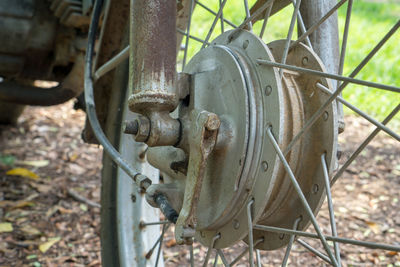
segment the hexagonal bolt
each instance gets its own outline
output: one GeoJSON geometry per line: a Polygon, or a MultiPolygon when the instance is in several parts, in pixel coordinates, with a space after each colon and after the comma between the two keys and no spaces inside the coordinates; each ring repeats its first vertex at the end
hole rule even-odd
{"type": "Polygon", "coordinates": [[[150,134],[150,122],[148,118],[144,116],[139,115],[138,118],[133,121],[126,121],[123,126],[123,132],[126,134],[131,134],[135,136],[135,140],[139,142],[145,142],[148,138],[150,134]]]}
{"type": "Polygon", "coordinates": [[[137,174],[134,179],[139,188],[143,190],[144,192],[152,183],[152,182],[149,178],[144,175],[140,174],[137,174]]]}

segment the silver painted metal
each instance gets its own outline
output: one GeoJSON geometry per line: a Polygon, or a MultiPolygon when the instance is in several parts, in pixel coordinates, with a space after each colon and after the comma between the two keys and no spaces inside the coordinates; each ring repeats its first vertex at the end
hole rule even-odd
{"type": "MultiPolygon", "coordinates": [[[[325,235],[326,240],[333,241],[345,244],[349,244],[356,245],[373,249],[381,249],[391,251],[400,252],[400,246],[388,245],[374,242],[370,242],[362,241],[346,238],[340,237],[336,237],[325,235]]],[[[256,229],[261,231],[265,231],[278,233],[291,234],[299,236],[307,237],[309,238],[320,239],[318,234],[289,229],[277,227],[261,225],[254,225],[253,229],[256,229]]]]}
{"type": "MultiPolygon", "coordinates": [[[[266,10],[267,9],[271,9],[274,2],[274,0],[267,0],[266,3],[265,3],[252,14],[250,16],[250,12],[249,10],[249,14],[241,24],[235,29],[244,29],[245,27],[249,27],[250,23],[263,13],[262,12],[266,10]]],[[[268,17],[269,15],[267,11],[268,17]]]]}
{"type": "MultiPolygon", "coordinates": [[[[355,106],[350,103],[339,96],[337,96],[337,100],[358,114],[363,117],[370,122],[381,129],[389,135],[396,139],[398,141],[400,141],[400,135],[399,135],[392,130],[375,119],[359,109],[355,106]]],[[[319,83],[317,83],[317,87],[319,88],[325,93],[332,95],[332,92],[327,88],[319,83]]]]}
{"type": "Polygon", "coordinates": [[[114,69],[126,59],[130,57],[129,56],[130,47],[128,46],[125,48],[115,56],[96,70],[96,71],[94,74],[94,79],[97,80],[105,74],[114,69]]]}
{"type": "MultiPolygon", "coordinates": [[[[343,35],[342,39],[342,43],[341,48],[339,65],[338,70],[338,74],[341,75],[343,74],[344,61],[346,52],[347,50],[347,42],[349,30],[351,14],[353,2],[353,0],[348,0],[347,8],[346,17],[343,35]]],[[[338,87],[340,86],[340,82],[338,82],[338,87]]]]}
{"type": "MultiPolygon", "coordinates": [[[[332,235],[337,238],[337,233],[335,217],[331,192],[330,181],[326,159],[326,155],[322,153],[321,158],[321,163],[323,170],[324,175],[325,187],[327,198],[328,207],[329,213],[330,223],[332,235]]],[[[334,242],[334,248],[336,259],[339,267],[340,265],[341,267],[341,261],[339,244],[336,242],[334,242]]]]}
{"type": "Polygon", "coordinates": [[[262,267],[261,263],[261,259],[260,252],[257,248],[256,250],[256,255],[257,267],[262,267]]]}
{"type": "MultiPolygon", "coordinates": [[[[289,242],[286,249],[284,257],[282,263],[281,267],[286,267],[290,254],[293,243],[295,239],[295,235],[291,235],[290,238],[289,242]]],[[[293,226],[293,230],[297,230],[298,228],[298,226],[301,220],[301,217],[299,217],[295,222],[293,226]]]]}
{"type": "MultiPolygon", "coordinates": [[[[250,18],[250,12],[248,2],[248,0],[244,0],[245,12],[246,16],[246,20],[250,18]]],[[[246,23],[247,25],[247,27],[249,31],[252,31],[253,28],[251,20],[250,20],[246,23]]]]}
{"type": "Polygon", "coordinates": [[[158,267],[159,259],[160,261],[160,257],[161,255],[161,260],[163,260],[163,258],[161,254],[162,245],[165,233],[166,227],[165,223],[162,228],[161,237],[160,235],[160,240],[157,252],[155,267],[158,267]]]}
{"type": "MultiPolygon", "coordinates": [[[[291,42],[294,28],[298,12],[299,12],[300,4],[301,4],[301,0],[297,0],[292,16],[286,41],[284,48],[283,54],[281,58],[281,63],[284,64],[286,63],[287,56],[289,51],[289,47],[291,42]]],[[[283,69],[280,69],[280,77],[282,78],[283,73],[283,69]]]]}
{"type": "MultiPolygon", "coordinates": [[[[189,39],[190,38],[197,41],[197,42],[209,44],[210,43],[206,43],[205,40],[203,40],[195,36],[191,35],[189,35],[189,39]]],[[[177,27],[177,32],[185,36],[187,36],[187,33],[184,31],[178,28],[177,27]]]]}
{"type": "Polygon", "coordinates": [[[187,54],[188,49],[189,45],[189,39],[190,34],[191,24],[192,15],[194,7],[194,0],[188,0],[190,1],[189,10],[189,16],[186,33],[185,36],[186,36],[185,45],[184,56],[182,66],[182,72],[186,64],[187,54]]]}
{"type": "Polygon", "coordinates": [[[271,0],[272,3],[269,6],[266,11],[262,26],[259,37],[262,39],[267,25],[268,20],[270,16],[272,8],[274,1],[275,0],[271,0]]]}
{"type": "Polygon", "coordinates": [[[223,0],[223,1],[220,6],[219,9],[218,13],[216,15],[211,27],[210,28],[206,37],[205,41],[202,46],[202,49],[205,48],[205,47],[211,36],[215,27],[217,22],[222,14],[223,10],[224,7],[227,1],[228,0],[223,0]]]}
{"type": "Polygon", "coordinates": [[[249,249],[249,262],[251,267],[254,267],[254,259],[253,234],[253,227],[252,212],[251,208],[254,202],[254,201],[252,198],[247,205],[247,215],[248,231],[249,249]]]}
{"type": "Polygon", "coordinates": [[[217,251],[216,249],[217,253],[221,259],[221,260],[224,265],[224,266],[228,267],[230,266],[225,257],[221,249],[217,249],[217,251]]]}
{"type": "Polygon", "coordinates": [[[267,128],[267,132],[269,139],[273,145],[275,150],[279,157],[289,176],[296,191],[299,196],[302,203],[315,229],[318,234],[318,236],[322,243],[330,258],[333,265],[337,267],[337,263],[326,241],[326,239],[322,232],[310,207],[292,171],[281,150],[280,149],[278,144],[275,139],[272,132],[271,127],[267,128]]]}
{"type": "MultiPolygon", "coordinates": [[[[228,265],[233,266],[243,257],[248,253],[249,249],[249,247],[248,247],[242,251],[242,252],[228,265]]],[[[255,241],[253,246],[255,247],[264,241],[264,239],[260,238],[262,239],[259,239],[255,241]]]]}
{"type": "Polygon", "coordinates": [[[212,239],[209,247],[208,248],[205,259],[203,265],[203,267],[207,267],[209,261],[210,255],[211,257],[211,252],[215,245],[215,242],[221,237],[220,234],[216,234],[218,235],[215,235],[212,239]]]}
{"type": "MultiPolygon", "coordinates": [[[[195,1],[195,3],[203,8],[215,16],[217,16],[217,13],[212,10],[208,7],[200,2],[196,0],[195,1]]],[[[236,28],[239,27],[232,22],[228,20],[222,16],[221,16],[224,22],[233,27],[234,28],[236,28]]],[[[223,3],[221,3],[220,8],[222,4],[223,3]]]]}
{"type": "MultiPolygon", "coordinates": [[[[304,33],[306,32],[306,28],[301,14],[299,10],[297,10],[297,19],[298,27],[299,27],[301,31],[300,33],[304,33]]],[[[309,38],[308,39],[308,35],[305,39],[307,45],[311,48],[312,48],[312,45],[309,38]]],[[[291,0],[292,3],[295,9],[296,9],[296,2],[295,0],[291,0]]]]}
{"type": "Polygon", "coordinates": [[[323,260],[329,264],[332,264],[328,256],[327,256],[316,249],[314,248],[310,245],[304,241],[300,239],[298,239],[297,242],[305,248],[312,252],[314,254],[319,257],[323,260]]]}

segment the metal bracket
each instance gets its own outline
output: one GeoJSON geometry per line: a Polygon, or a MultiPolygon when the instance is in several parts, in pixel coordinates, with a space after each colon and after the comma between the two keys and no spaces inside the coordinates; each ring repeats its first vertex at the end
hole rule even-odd
{"type": "Polygon", "coordinates": [[[205,175],[205,171],[208,158],[215,146],[217,137],[218,130],[220,126],[220,120],[216,114],[205,111],[192,110],[191,114],[192,120],[192,125],[189,136],[190,151],[187,180],[185,188],[184,201],[176,224],[175,233],[175,237],[178,244],[190,244],[194,235],[197,222],[196,213],[201,190],[202,182],[205,175]]]}

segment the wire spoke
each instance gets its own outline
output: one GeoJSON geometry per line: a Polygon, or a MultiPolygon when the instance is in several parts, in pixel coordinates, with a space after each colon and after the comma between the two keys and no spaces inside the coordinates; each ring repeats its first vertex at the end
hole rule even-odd
{"type": "Polygon", "coordinates": [[[126,59],[129,57],[129,53],[130,47],[129,45],[125,48],[119,53],[111,59],[98,68],[94,74],[94,79],[97,80],[104,75],[115,68],[120,64],[126,59]]]}
{"type": "MultiPolygon", "coordinates": [[[[280,69],[284,69],[301,72],[315,76],[317,76],[337,80],[343,81],[348,83],[352,83],[369,87],[374,88],[400,93],[400,87],[393,86],[362,80],[357,79],[334,74],[328,73],[323,72],[291,65],[273,62],[268,60],[262,60],[260,59],[256,61],[260,64],[281,68],[280,69]]],[[[339,88],[337,88],[343,90],[341,88],[344,84],[339,88]]],[[[338,90],[334,91],[337,92],[338,90]]]]}
{"type": "Polygon", "coordinates": [[[158,264],[161,252],[162,247],[162,243],[164,238],[166,227],[165,223],[162,228],[161,238],[160,239],[159,246],[158,248],[156,261],[155,266],[156,267],[158,266],[158,264]]]}
{"type": "Polygon", "coordinates": [[[167,231],[171,224],[166,224],[168,225],[163,225],[163,231],[152,247],[146,254],[146,258],[150,258],[152,254],[154,251],[154,250],[160,242],[162,242],[164,235],[165,231],[167,231]],[[165,230],[164,228],[165,226],[165,230]]]}
{"type": "Polygon", "coordinates": [[[259,37],[262,39],[267,25],[268,20],[270,16],[272,8],[274,1],[275,0],[268,0],[272,2],[271,3],[268,7],[266,11],[265,17],[264,18],[262,27],[260,33],[259,37]]]}
{"type": "Polygon", "coordinates": [[[218,262],[218,256],[219,256],[217,252],[215,255],[213,267],[216,267],[218,262]]]}
{"type": "MultiPolygon", "coordinates": [[[[249,250],[249,247],[248,247],[242,251],[229,265],[232,266],[238,262],[249,250]]],[[[265,240],[262,238],[260,239],[259,239],[254,243],[254,247],[258,245],[258,244],[263,242],[265,240]]]]}
{"type": "MultiPolygon", "coordinates": [[[[302,33],[304,33],[306,32],[306,28],[301,14],[299,10],[297,12],[297,16],[298,24],[302,33]]],[[[306,42],[308,46],[312,49],[314,49],[313,48],[308,36],[306,36],[306,42]]],[[[297,1],[293,0],[291,1],[294,7],[296,8],[296,2],[297,1]]]]}
{"type": "Polygon", "coordinates": [[[183,56],[182,70],[182,72],[186,64],[187,55],[189,43],[190,37],[191,22],[192,18],[194,2],[194,0],[190,0],[189,11],[189,16],[187,30],[185,43],[184,58],[183,56]]]}
{"type": "Polygon", "coordinates": [[[223,253],[221,249],[217,249],[217,255],[219,255],[219,258],[220,256],[222,263],[223,261],[224,266],[230,267],[228,266],[230,266],[223,253]]]}
{"type": "MultiPolygon", "coordinates": [[[[337,100],[367,120],[376,126],[380,128],[398,141],[400,141],[400,135],[399,135],[392,130],[375,119],[359,109],[345,100],[341,97],[337,95],[337,100]]],[[[332,92],[327,88],[323,85],[319,83],[317,83],[317,87],[319,88],[325,93],[332,95],[332,92]]]]}
{"type": "MultiPolygon", "coordinates": [[[[204,42],[205,44],[205,42],[206,41],[202,39],[192,35],[189,35],[189,39],[190,38],[199,42],[203,44],[204,42]]],[[[178,28],[177,27],[177,32],[178,32],[183,35],[187,37],[188,36],[186,32],[178,28]]],[[[208,44],[210,43],[206,43],[207,44],[208,44]]]]}
{"type": "Polygon", "coordinates": [[[142,227],[147,226],[156,225],[169,224],[170,222],[166,220],[164,221],[149,222],[145,223],[147,222],[142,222],[140,223],[142,227]]]}
{"type": "MultiPolygon", "coordinates": [[[[364,140],[364,141],[351,156],[343,165],[331,180],[331,184],[332,186],[354,160],[364,149],[369,143],[379,132],[382,128],[378,127],[364,140]]],[[[400,104],[398,104],[392,111],[382,122],[383,125],[386,125],[400,110],[400,104]]]]}
{"type": "MultiPolygon", "coordinates": [[[[217,16],[217,13],[212,10],[205,5],[200,2],[196,0],[195,3],[202,7],[203,8],[207,11],[215,16],[217,16]]],[[[237,28],[239,27],[232,22],[223,17],[221,13],[221,16],[224,22],[233,27],[233,28],[237,28]]]]}
{"type": "MultiPolygon", "coordinates": [[[[223,10],[220,17],[221,31],[221,33],[224,33],[224,19],[223,10]]],[[[222,2],[222,0],[219,0],[219,6],[221,6],[222,2]]]]}
{"type": "Polygon", "coordinates": [[[315,229],[318,234],[319,238],[321,241],[330,258],[333,265],[337,267],[337,263],[329,247],[323,234],[309,205],[290,167],[278,145],[272,133],[271,127],[268,127],[267,132],[269,138],[274,148],[284,167],[291,180],[292,184],[298,195],[315,229]]]}
{"type": "MultiPolygon", "coordinates": [[[[378,243],[374,242],[362,241],[346,238],[340,237],[336,237],[325,235],[326,240],[331,241],[339,242],[340,243],[356,245],[373,249],[380,249],[397,252],[400,252],[400,246],[396,246],[392,245],[378,243]]],[[[319,239],[318,234],[305,232],[301,231],[283,228],[269,226],[259,225],[254,225],[254,229],[258,230],[278,233],[291,234],[310,238],[319,239]]]]}
{"type": "Polygon", "coordinates": [[[194,255],[193,248],[193,244],[191,244],[190,247],[190,266],[193,267],[194,267],[194,255]]]}
{"type": "Polygon", "coordinates": [[[207,251],[207,252],[203,265],[203,267],[207,267],[211,254],[211,252],[214,247],[216,240],[218,240],[220,238],[220,234],[216,234],[218,235],[214,236],[211,242],[210,246],[207,251]]]}
{"type": "MultiPolygon", "coordinates": [[[[281,267],[285,267],[287,266],[287,262],[289,258],[291,250],[295,237],[295,235],[291,235],[287,247],[282,263],[281,267]]],[[[293,230],[297,230],[298,229],[298,225],[301,220],[301,218],[297,218],[294,223],[293,228],[293,230]]]]}
{"type": "MultiPolygon", "coordinates": [[[[245,11],[246,15],[246,21],[249,17],[250,18],[250,11],[249,9],[248,0],[244,0],[245,11]]],[[[252,23],[250,19],[249,21],[247,23],[248,30],[251,31],[252,31],[252,23]]]]}
{"type": "MultiPolygon", "coordinates": [[[[339,76],[343,74],[344,61],[347,47],[347,43],[349,28],[351,15],[353,0],[349,0],[347,6],[347,11],[346,15],[345,24],[342,41],[340,57],[338,72],[339,76]]],[[[340,82],[339,81],[337,85],[338,87],[340,86],[340,82]]]]}
{"type": "Polygon", "coordinates": [[[315,249],[310,245],[304,241],[300,239],[298,239],[297,242],[304,247],[323,260],[330,264],[331,264],[329,257],[324,254],[316,249],[315,249]]]}
{"type": "Polygon", "coordinates": [[[202,50],[206,46],[212,34],[217,22],[219,19],[222,13],[224,7],[227,1],[228,0],[223,0],[222,4],[221,4],[218,12],[215,17],[211,27],[206,37],[205,41],[202,46],[202,50]]]}
{"type": "MultiPolygon", "coordinates": [[[[294,28],[296,20],[297,14],[299,11],[301,0],[298,0],[296,3],[292,16],[291,21],[289,28],[283,54],[281,62],[283,64],[287,63],[286,62],[287,56],[289,51],[289,47],[291,42],[294,28]]],[[[282,78],[283,74],[283,70],[281,67],[280,72],[280,78],[282,78]]]]}
{"type": "MultiPolygon", "coordinates": [[[[332,236],[337,237],[337,233],[335,217],[333,206],[331,191],[330,185],[330,181],[329,177],[327,164],[326,159],[326,154],[322,154],[321,157],[321,163],[323,170],[325,186],[327,198],[329,213],[332,236]]],[[[336,259],[339,267],[340,265],[341,267],[341,261],[339,244],[336,242],[334,242],[334,248],[336,259]]]]}
{"type": "Polygon", "coordinates": [[[273,4],[274,0],[269,0],[265,3],[259,8],[250,16],[245,18],[245,19],[238,28],[238,29],[242,29],[246,26],[247,26],[249,22],[250,22],[257,17],[265,10],[268,8],[271,9],[273,4]]]}
{"type": "Polygon", "coordinates": [[[247,205],[247,215],[249,232],[248,236],[249,240],[249,258],[250,266],[253,267],[254,267],[254,258],[253,251],[254,253],[253,234],[253,227],[251,210],[251,206],[252,206],[254,202],[253,198],[247,205]]]}
{"type": "Polygon", "coordinates": [[[341,6],[348,0],[342,0],[338,3],[317,22],[313,25],[305,32],[295,41],[291,44],[291,48],[297,45],[297,44],[301,42],[305,39],[311,34],[326,20],[341,6]]]}

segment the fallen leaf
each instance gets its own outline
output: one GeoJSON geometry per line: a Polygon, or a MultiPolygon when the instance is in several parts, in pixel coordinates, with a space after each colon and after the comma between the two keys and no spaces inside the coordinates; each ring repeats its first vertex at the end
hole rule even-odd
{"type": "Polygon", "coordinates": [[[41,232],[37,229],[29,225],[24,225],[26,226],[23,226],[19,229],[27,235],[31,237],[35,237],[41,235],[41,232]]]}
{"type": "Polygon", "coordinates": [[[27,169],[23,168],[15,168],[6,172],[6,175],[20,176],[28,178],[35,180],[39,179],[39,176],[33,172],[27,169]]]}
{"type": "Polygon", "coordinates": [[[374,233],[374,234],[378,234],[382,231],[380,231],[380,227],[379,224],[375,223],[376,222],[366,221],[366,223],[374,233]]]}
{"type": "Polygon", "coordinates": [[[79,206],[81,210],[86,212],[88,209],[87,205],[83,204],[79,204],[81,205],[79,206]]]}
{"type": "Polygon", "coordinates": [[[176,244],[176,240],[174,239],[172,239],[166,243],[166,247],[170,248],[171,247],[175,246],[176,244]]]}
{"type": "Polygon", "coordinates": [[[37,255],[35,254],[30,254],[32,255],[28,255],[26,258],[27,260],[36,259],[37,257],[37,255]]]}
{"type": "Polygon", "coordinates": [[[24,208],[25,207],[30,206],[34,206],[35,204],[35,203],[31,201],[27,201],[21,200],[23,201],[18,201],[14,203],[16,204],[12,205],[12,209],[24,208]]]}
{"type": "Polygon", "coordinates": [[[13,165],[15,161],[15,157],[11,155],[4,155],[0,154],[0,163],[2,163],[2,164],[7,166],[11,166],[13,165]]]}
{"type": "Polygon", "coordinates": [[[43,253],[44,253],[49,249],[56,243],[62,239],[60,237],[56,237],[54,238],[49,238],[48,241],[40,245],[39,246],[39,250],[43,253]]]}
{"type": "Polygon", "coordinates": [[[12,232],[13,230],[12,224],[10,223],[0,223],[0,233],[7,232],[12,232]]]}
{"type": "Polygon", "coordinates": [[[49,161],[47,160],[38,160],[36,161],[16,161],[15,163],[19,165],[26,165],[36,167],[38,168],[47,166],[49,165],[49,161]]]}

